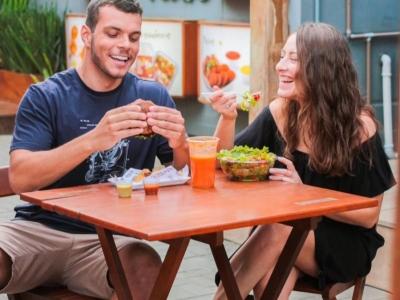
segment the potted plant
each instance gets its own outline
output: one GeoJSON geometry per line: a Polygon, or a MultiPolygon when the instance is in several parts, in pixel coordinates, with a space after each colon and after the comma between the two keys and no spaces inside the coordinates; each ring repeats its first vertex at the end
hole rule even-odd
{"type": "Polygon", "coordinates": [[[18,104],[29,85],[60,71],[65,70],[66,66],[65,43],[65,12],[61,18],[57,12],[57,7],[55,3],[38,6],[36,2],[30,4],[29,0],[0,0],[0,39],[0,100],[14,102],[18,104]]]}

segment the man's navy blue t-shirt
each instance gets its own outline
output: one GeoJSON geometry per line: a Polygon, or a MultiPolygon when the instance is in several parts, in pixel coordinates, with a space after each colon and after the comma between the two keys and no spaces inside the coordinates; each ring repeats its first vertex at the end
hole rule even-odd
{"type": "MultiPolygon", "coordinates": [[[[106,92],[96,92],[87,87],[80,78],[75,68],[56,74],[43,82],[30,86],[20,104],[16,118],[16,124],[10,150],[25,149],[32,151],[44,151],[56,148],[69,142],[93,129],[109,110],[129,104],[138,99],[150,100],[157,105],[175,108],[175,104],[164,86],[156,82],[143,80],[130,73],[125,76],[120,84],[116,89],[106,92]]],[[[144,168],[153,169],[156,155],[162,164],[173,161],[173,153],[166,138],[158,135],[146,140],[134,137],[124,138],[109,150],[95,152],[64,176],[45,189],[84,185],[106,182],[110,175],[122,176],[125,171],[130,168],[142,169],[144,168]]],[[[42,210],[40,207],[28,204],[15,207],[17,213],[14,220],[27,220],[36,221],[58,230],[75,233],[95,232],[93,226],[58,214],[42,210]]]]}

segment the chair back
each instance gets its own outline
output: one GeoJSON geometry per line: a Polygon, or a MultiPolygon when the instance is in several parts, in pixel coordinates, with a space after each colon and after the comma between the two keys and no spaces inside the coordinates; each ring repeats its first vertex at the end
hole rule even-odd
{"type": "Polygon", "coordinates": [[[10,185],[9,182],[9,178],[8,174],[9,168],[8,166],[4,166],[0,167],[0,197],[15,195],[14,191],[12,190],[10,185]]]}

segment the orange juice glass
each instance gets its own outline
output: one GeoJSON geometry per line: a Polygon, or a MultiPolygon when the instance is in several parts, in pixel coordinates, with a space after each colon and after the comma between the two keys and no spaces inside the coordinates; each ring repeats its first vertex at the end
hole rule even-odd
{"type": "Polygon", "coordinates": [[[202,189],[213,188],[215,179],[216,159],[216,152],[219,138],[215,137],[205,136],[200,136],[196,137],[192,137],[186,138],[189,146],[190,158],[190,165],[192,181],[192,187],[202,189]]]}

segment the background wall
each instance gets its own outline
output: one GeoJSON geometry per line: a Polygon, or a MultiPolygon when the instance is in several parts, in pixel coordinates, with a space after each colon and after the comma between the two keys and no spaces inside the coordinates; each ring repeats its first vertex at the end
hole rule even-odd
{"type": "MultiPolygon", "coordinates": [[[[82,0],[78,1],[74,0],[75,1],[61,0],[36,0],[36,1],[39,5],[43,5],[47,3],[55,3],[57,6],[60,15],[64,14],[65,9],[67,13],[85,13],[86,9],[87,6],[90,1],[91,0],[82,0]]],[[[31,0],[31,3],[35,1],[31,0]]]]}
{"type": "MultiPolygon", "coordinates": [[[[194,19],[198,20],[217,21],[249,22],[249,12],[250,0],[210,0],[204,3],[199,0],[188,3],[183,0],[141,0],[144,11],[143,18],[150,18],[194,19]]],[[[393,101],[392,112],[394,133],[397,137],[397,118],[399,95],[399,36],[390,37],[371,37],[371,87],[370,91],[371,103],[376,109],[378,120],[383,123],[382,84],[382,77],[381,54],[388,54],[391,58],[391,92],[393,101]]],[[[400,0],[352,0],[351,5],[351,33],[357,34],[368,33],[391,32],[399,31],[400,0]]],[[[346,35],[346,0],[291,0],[289,8],[289,17],[290,31],[304,22],[311,21],[325,22],[333,25],[346,35]]],[[[211,107],[199,103],[196,98],[174,99],[186,120],[187,131],[191,135],[205,135],[212,134],[218,120],[218,114],[213,111],[211,107]]],[[[360,83],[364,94],[366,94],[366,38],[348,39],[358,71],[360,83]]],[[[58,0],[57,4],[61,14],[68,4],[68,12],[75,13],[84,13],[90,0],[78,1],[58,0]]],[[[248,123],[248,113],[240,112],[237,124],[237,131],[243,129],[248,123]]],[[[54,0],[38,0],[38,3],[55,2],[54,0]]]]}

